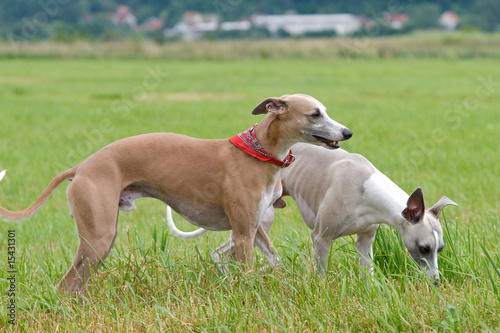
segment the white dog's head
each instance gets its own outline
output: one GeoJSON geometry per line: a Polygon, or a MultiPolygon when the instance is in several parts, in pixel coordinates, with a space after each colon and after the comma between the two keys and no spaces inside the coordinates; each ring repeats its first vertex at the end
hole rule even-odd
{"type": "Polygon", "coordinates": [[[417,188],[410,196],[407,202],[407,207],[403,210],[402,215],[404,219],[402,233],[404,243],[414,260],[421,265],[421,267],[427,270],[428,277],[434,280],[437,286],[439,280],[438,259],[438,255],[444,247],[443,232],[438,218],[443,207],[450,204],[457,205],[455,202],[444,196],[433,206],[429,209],[425,210],[422,188],[417,188]]]}

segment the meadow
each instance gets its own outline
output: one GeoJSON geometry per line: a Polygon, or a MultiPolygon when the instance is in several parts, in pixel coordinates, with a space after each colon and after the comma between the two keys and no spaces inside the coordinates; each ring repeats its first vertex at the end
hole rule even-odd
{"type": "MultiPolygon", "coordinates": [[[[123,137],[150,132],[175,132],[202,138],[228,138],[258,122],[263,116],[251,116],[251,109],[266,97],[298,92],[309,94],[323,102],[332,118],[354,130],[353,138],[342,144],[343,148],[363,155],[409,194],[418,186],[423,188],[428,208],[445,194],[460,205],[446,207],[441,218],[446,246],[439,259],[442,280],[439,288],[427,283],[393,228],[381,227],[374,245],[375,275],[364,279],[358,265],[353,236],[337,240],[332,246],[328,271],[324,280],[316,274],[309,232],[290,197],[288,207],[279,211],[270,236],[282,263],[280,269],[258,271],[266,262],[256,250],[254,271],[244,272],[230,265],[228,275],[221,275],[210,258],[210,252],[228,238],[229,232],[212,232],[199,239],[186,241],[174,238],[167,230],[164,203],[149,199],[138,200],[136,212],[121,214],[115,248],[89,285],[87,295],[79,303],[58,294],[55,287],[72,262],[79,241],[66,204],[65,185],[58,188],[36,216],[20,224],[0,223],[0,330],[16,332],[133,332],[323,332],[350,331],[457,332],[500,331],[499,197],[500,67],[496,58],[451,59],[447,58],[322,58],[166,59],[161,57],[133,59],[24,57],[0,60],[0,170],[9,170],[0,184],[0,204],[7,209],[20,210],[31,204],[54,176],[108,144],[123,137]],[[16,325],[9,324],[8,238],[10,230],[15,230],[16,325]]],[[[193,227],[175,217],[180,229],[193,231],[193,227]]]]}

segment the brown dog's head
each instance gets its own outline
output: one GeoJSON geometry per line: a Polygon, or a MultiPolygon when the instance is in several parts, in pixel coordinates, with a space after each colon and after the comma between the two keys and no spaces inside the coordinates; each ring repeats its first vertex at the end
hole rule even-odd
{"type": "Polygon", "coordinates": [[[325,106],[320,102],[311,96],[302,94],[295,94],[293,95],[284,95],[280,97],[271,97],[266,99],[254,108],[252,112],[253,115],[271,113],[278,119],[284,123],[286,122],[287,132],[290,136],[291,141],[298,142],[303,142],[321,145],[331,149],[339,148],[339,141],[343,141],[349,139],[353,133],[346,127],[331,119],[326,112],[325,106]]]}

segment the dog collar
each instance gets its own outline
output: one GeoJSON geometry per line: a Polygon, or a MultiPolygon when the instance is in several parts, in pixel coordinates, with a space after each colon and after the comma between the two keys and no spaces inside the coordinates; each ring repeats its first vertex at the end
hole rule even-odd
{"type": "Polygon", "coordinates": [[[288,167],[295,159],[292,153],[292,150],[290,150],[286,158],[282,161],[273,157],[270,153],[263,149],[256,137],[255,131],[257,123],[247,130],[229,139],[229,141],[237,147],[242,150],[246,153],[262,161],[271,163],[282,168],[288,167]]]}

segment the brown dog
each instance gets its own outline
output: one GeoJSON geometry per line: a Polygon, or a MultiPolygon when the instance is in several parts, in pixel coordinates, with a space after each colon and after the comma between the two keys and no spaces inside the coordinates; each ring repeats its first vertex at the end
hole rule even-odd
{"type": "MultiPolygon", "coordinates": [[[[38,211],[54,189],[65,180],[71,180],[67,193],[70,210],[77,228],[80,241],[74,262],[59,284],[59,288],[69,294],[76,295],[84,291],[84,285],[90,276],[90,267],[95,270],[111,251],[117,232],[118,209],[129,211],[135,209],[133,201],[141,197],[152,197],[165,202],[192,224],[210,230],[231,230],[238,261],[242,263],[251,263],[254,240],[264,242],[270,250],[271,243],[264,231],[257,233],[264,212],[281,194],[281,186],[277,183],[281,167],[270,163],[265,163],[244,151],[228,140],[204,140],[171,133],[153,133],[122,139],[103,148],[76,166],[58,175],[29,208],[18,212],[12,212],[0,207],[0,219],[18,222],[30,217],[38,211]]],[[[349,139],[353,132],[328,117],[324,106],[317,100],[307,95],[297,94],[265,99],[256,107],[251,114],[267,114],[255,129],[254,144],[276,159],[283,160],[287,157],[291,146],[297,142],[308,142],[332,148],[338,146],[338,141],[349,139]]]]}

